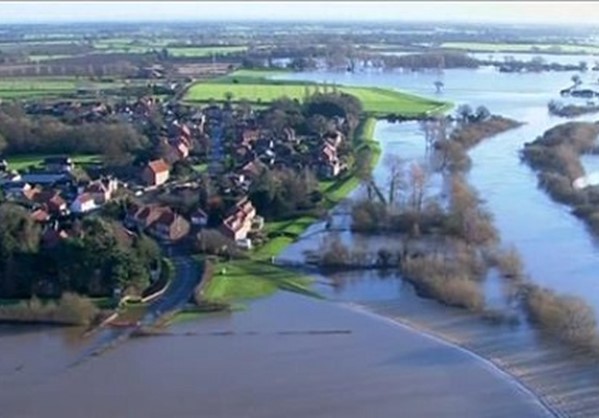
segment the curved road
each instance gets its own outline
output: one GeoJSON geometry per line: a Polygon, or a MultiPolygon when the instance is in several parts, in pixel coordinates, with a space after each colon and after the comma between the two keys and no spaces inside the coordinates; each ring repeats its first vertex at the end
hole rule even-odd
{"type": "Polygon", "coordinates": [[[96,356],[111,348],[115,347],[119,343],[126,341],[134,332],[138,331],[143,327],[151,326],[163,315],[171,311],[182,308],[190,299],[194,290],[201,280],[202,265],[189,256],[177,256],[170,259],[174,264],[176,273],[175,277],[166,292],[150,305],[146,314],[139,323],[134,326],[118,329],[111,328],[103,330],[83,353],[71,366],[76,366],[92,356],[96,356]]]}

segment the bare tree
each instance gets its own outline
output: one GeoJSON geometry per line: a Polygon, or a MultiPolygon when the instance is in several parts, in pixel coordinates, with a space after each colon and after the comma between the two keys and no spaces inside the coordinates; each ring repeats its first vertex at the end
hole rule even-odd
{"type": "Polygon", "coordinates": [[[393,206],[401,192],[406,187],[404,162],[397,154],[390,154],[385,157],[384,165],[385,164],[388,170],[388,204],[389,206],[393,206]]]}

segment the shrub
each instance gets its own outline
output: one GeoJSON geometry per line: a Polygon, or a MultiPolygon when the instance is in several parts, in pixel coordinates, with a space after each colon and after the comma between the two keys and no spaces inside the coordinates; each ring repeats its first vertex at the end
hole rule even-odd
{"type": "Polygon", "coordinates": [[[469,266],[459,258],[453,258],[443,255],[428,255],[423,257],[413,258],[408,258],[402,261],[402,271],[405,278],[413,283],[421,294],[448,305],[467,309],[473,311],[480,311],[484,306],[484,298],[478,285],[474,280],[469,266]]]}
{"type": "Polygon", "coordinates": [[[578,348],[592,348],[598,341],[595,315],[591,307],[581,298],[556,294],[555,292],[535,286],[531,286],[527,290],[524,302],[525,308],[531,320],[539,325],[542,330],[578,348]]]}
{"type": "Polygon", "coordinates": [[[41,301],[37,297],[33,297],[29,300],[12,306],[0,307],[0,319],[5,321],[26,322],[42,322],[57,323],[69,325],[89,325],[98,314],[98,309],[89,299],[73,293],[66,293],[57,301],[50,301],[45,303],[41,301]]]}
{"type": "Polygon", "coordinates": [[[487,254],[487,260],[490,265],[495,266],[504,277],[517,280],[523,279],[523,262],[516,248],[513,246],[507,249],[497,249],[487,254]]]}

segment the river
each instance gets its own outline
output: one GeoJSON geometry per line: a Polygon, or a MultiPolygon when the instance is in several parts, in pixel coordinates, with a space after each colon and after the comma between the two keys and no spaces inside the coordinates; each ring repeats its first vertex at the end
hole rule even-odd
{"type": "MultiPolygon", "coordinates": [[[[562,354],[549,349],[528,350],[537,340],[524,326],[514,330],[490,328],[469,316],[417,297],[410,286],[394,275],[348,273],[319,280],[319,288],[332,300],[320,301],[286,293],[251,303],[247,310],[169,326],[170,335],[148,338],[134,338],[97,356],[81,357],[91,342],[80,338],[77,330],[0,327],[0,399],[3,417],[128,416],[301,417],[307,416],[448,417],[546,417],[546,411],[524,387],[469,351],[498,363],[529,387],[535,388],[545,402],[561,400],[572,416],[593,416],[599,405],[581,396],[581,391],[595,396],[599,381],[583,360],[568,369],[552,367],[562,354]],[[468,350],[423,335],[412,328],[423,328],[468,350]]],[[[505,74],[482,70],[447,70],[442,76],[446,88],[439,98],[486,107],[493,111],[528,123],[485,142],[471,152],[474,164],[468,179],[485,198],[505,242],[514,243],[522,253],[532,279],[555,289],[579,295],[598,308],[599,296],[594,291],[593,270],[598,271],[598,250],[583,224],[537,189],[535,174],[519,162],[518,153],[523,144],[562,120],[547,115],[546,103],[571,81],[569,73],[505,74]]],[[[424,73],[366,73],[352,74],[315,72],[292,76],[301,79],[396,88],[432,96],[437,75],[424,73]]],[[[408,160],[419,159],[425,146],[417,123],[395,124],[378,122],[375,137],[382,142],[383,155],[398,153],[408,160]]],[[[316,224],[281,256],[300,260],[304,249],[316,249],[322,237],[322,224],[316,224]]],[[[347,214],[341,207],[337,212],[338,224],[347,226],[347,214]]],[[[377,179],[385,177],[385,166],[381,162],[374,172],[377,179]]],[[[345,232],[341,232],[342,239],[362,239],[345,232]]]]}

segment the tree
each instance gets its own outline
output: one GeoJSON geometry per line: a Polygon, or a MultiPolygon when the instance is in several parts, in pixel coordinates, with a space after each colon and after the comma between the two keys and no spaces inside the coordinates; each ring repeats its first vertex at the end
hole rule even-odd
{"type": "Polygon", "coordinates": [[[438,94],[442,92],[442,88],[444,87],[444,83],[442,81],[438,80],[434,83],[436,89],[436,93],[438,94]]]}
{"type": "Polygon", "coordinates": [[[329,125],[328,120],[323,116],[319,114],[315,114],[308,118],[306,122],[307,127],[309,132],[315,134],[321,136],[328,131],[329,125]]]}
{"type": "Polygon", "coordinates": [[[388,204],[392,207],[396,203],[396,199],[403,189],[404,190],[406,185],[404,176],[405,172],[403,160],[397,155],[390,154],[386,157],[384,162],[388,170],[389,175],[388,178],[388,204]]]}
{"type": "Polygon", "coordinates": [[[463,104],[458,107],[456,112],[458,117],[458,120],[462,123],[468,123],[471,119],[473,115],[473,111],[471,107],[467,104],[463,104]]]}
{"type": "Polygon", "coordinates": [[[475,113],[474,118],[477,122],[485,121],[489,119],[491,117],[491,113],[490,112],[486,107],[481,105],[482,106],[478,106],[475,113]]]}
{"type": "Polygon", "coordinates": [[[232,99],[233,99],[234,95],[231,91],[228,91],[224,93],[224,96],[227,103],[231,103],[232,99]]]}

